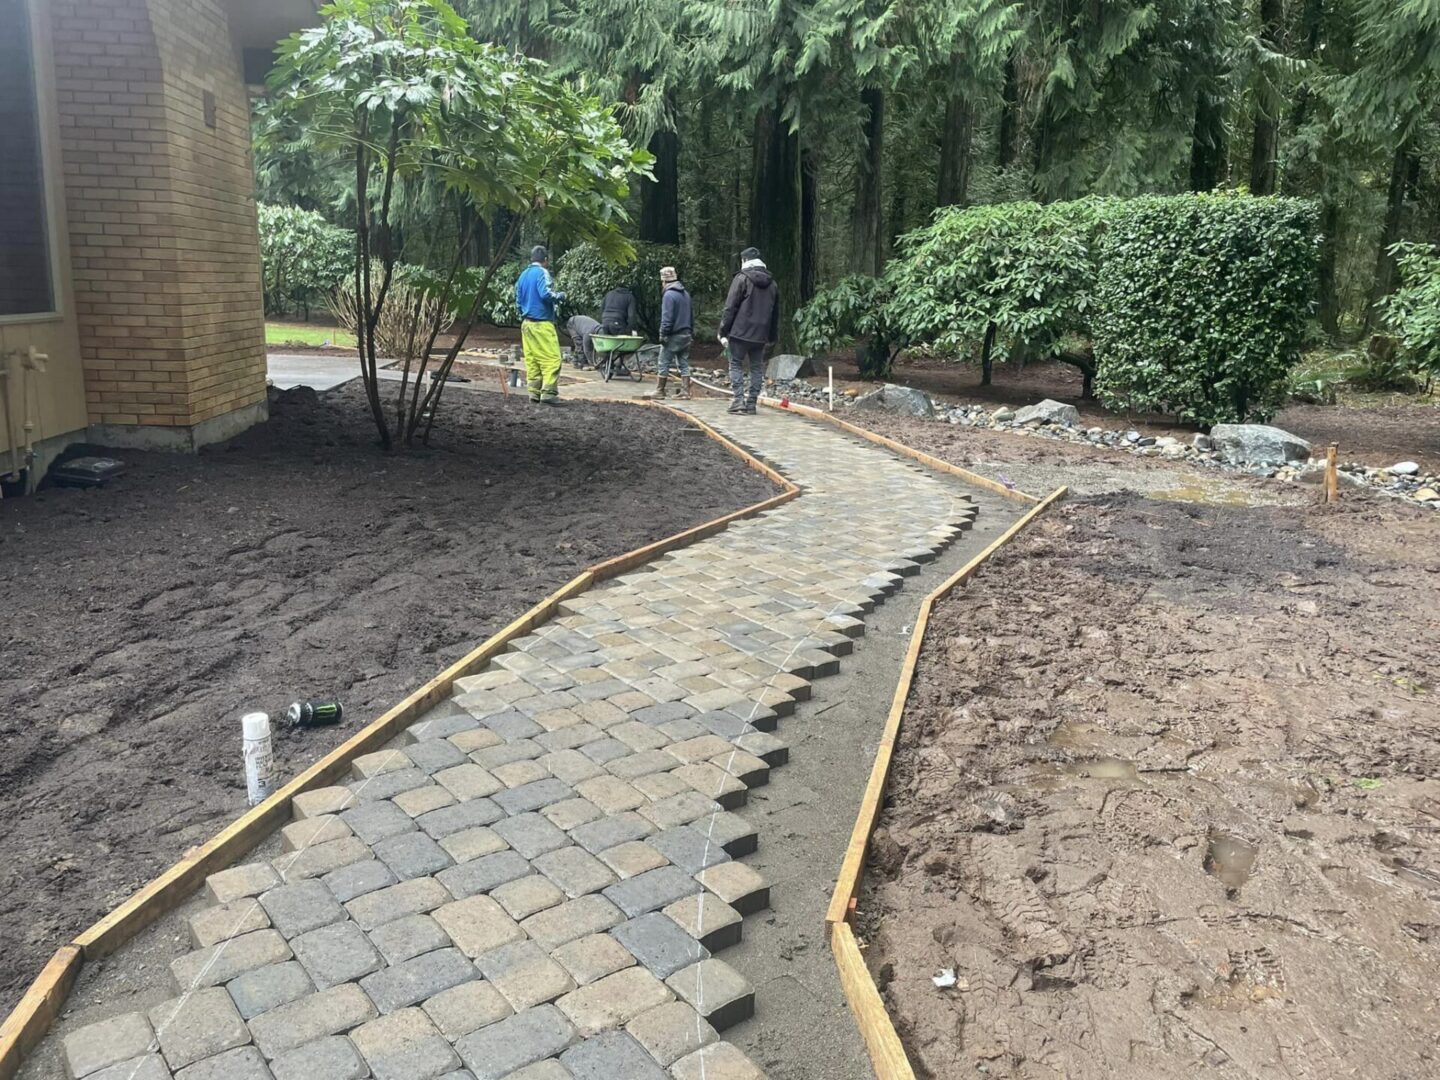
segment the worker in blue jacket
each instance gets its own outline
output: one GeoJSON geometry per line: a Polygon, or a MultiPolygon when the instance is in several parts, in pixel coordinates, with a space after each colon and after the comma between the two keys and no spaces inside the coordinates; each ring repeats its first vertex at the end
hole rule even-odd
{"type": "Polygon", "coordinates": [[[562,359],[555,325],[556,303],[564,299],[564,294],[556,291],[548,268],[549,258],[547,249],[541,244],[532,249],[532,263],[520,274],[515,287],[516,303],[521,313],[522,347],[531,403],[559,405],[558,380],[562,359]]]}

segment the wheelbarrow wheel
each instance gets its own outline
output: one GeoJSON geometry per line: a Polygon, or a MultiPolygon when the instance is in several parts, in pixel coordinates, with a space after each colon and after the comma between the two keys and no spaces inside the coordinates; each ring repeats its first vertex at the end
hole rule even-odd
{"type": "Polygon", "coordinates": [[[608,382],[612,380],[615,373],[617,362],[616,354],[613,350],[607,353],[603,366],[602,375],[603,381],[608,382]]]}

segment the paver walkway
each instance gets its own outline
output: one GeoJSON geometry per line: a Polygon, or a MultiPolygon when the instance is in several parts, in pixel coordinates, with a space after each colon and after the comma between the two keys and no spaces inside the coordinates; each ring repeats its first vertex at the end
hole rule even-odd
{"type": "Polygon", "coordinates": [[[783,718],[809,696],[809,681],[835,672],[863,630],[865,614],[969,525],[977,512],[955,484],[818,423],[774,412],[731,418],[720,403],[695,401],[693,411],[764,457],[805,489],[801,498],[581,595],[413,725],[392,747],[356,761],[350,782],[298,796],[280,857],[224,870],[208,880],[205,907],[188,920],[194,950],[170,964],[176,998],[151,1009],[124,1013],[60,1037],[69,1075],[88,1080],[319,1080],[347,1078],[518,1080],[738,1080],[763,1074],[720,1034],[765,1004],[720,956],[742,935],[744,917],[768,905],[768,885],[742,861],[761,841],[744,820],[746,793],[787,761],[783,718]]]}

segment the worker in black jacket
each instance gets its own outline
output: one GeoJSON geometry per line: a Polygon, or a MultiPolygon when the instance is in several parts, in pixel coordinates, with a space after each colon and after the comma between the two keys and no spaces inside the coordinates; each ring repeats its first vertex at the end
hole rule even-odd
{"type": "Polygon", "coordinates": [[[741,253],[741,268],[731,283],[718,335],[728,354],[732,402],[727,412],[754,414],[763,383],[765,371],[765,347],[778,341],[780,310],[778,286],[761,259],[759,250],[750,246],[741,253]],[[747,367],[749,376],[748,396],[744,391],[747,367]]]}
{"type": "Polygon", "coordinates": [[[639,323],[635,296],[628,287],[621,285],[609,291],[603,299],[600,321],[606,335],[629,334],[636,332],[639,323]]]}

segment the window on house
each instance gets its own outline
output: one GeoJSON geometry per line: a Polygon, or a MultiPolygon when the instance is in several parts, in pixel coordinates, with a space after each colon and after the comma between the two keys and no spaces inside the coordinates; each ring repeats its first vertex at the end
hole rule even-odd
{"type": "Polygon", "coordinates": [[[0,0],[0,26],[8,29],[0,35],[0,317],[51,313],[55,309],[46,208],[28,0],[0,0]]]}

